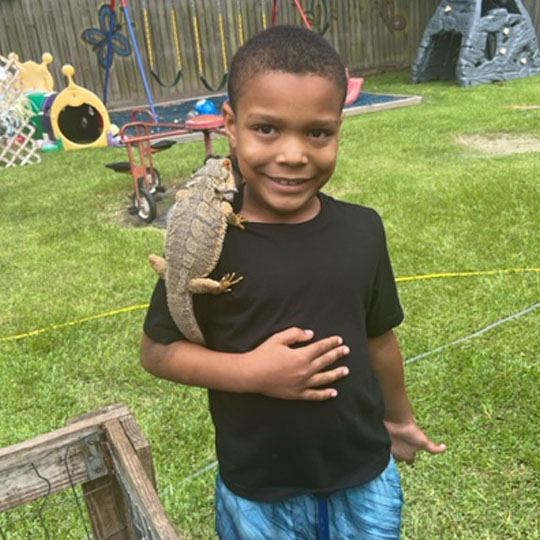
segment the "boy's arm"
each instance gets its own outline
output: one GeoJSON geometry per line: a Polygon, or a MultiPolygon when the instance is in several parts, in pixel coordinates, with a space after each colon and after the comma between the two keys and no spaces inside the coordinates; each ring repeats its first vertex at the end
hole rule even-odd
{"type": "Polygon", "coordinates": [[[443,453],[447,447],[443,444],[436,444],[428,438],[416,423],[414,418],[406,392],[404,376],[403,359],[396,336],[392,330],[368,340],[369,359],[379,381],[382,390],[385,406],[385,424],[392,440],[392,453],[398,461],[414,462],[416,451],[424,450],[432,454],[443,453]]]}
{"type": "Polygon", "coordinates": [[[156,376],[185,384],[238,393],[258,393],[282,399],[323,400],[336,397],[337,391],[332,388],[318,389],[318,387],[332,383],[348,374],[348,369],[342,366],[328,371],[320,372],[350,352],[342,343],[342,339],[337,336],[329,337],[299,348],[290,348],[294,344],[308,341],[313,338],[313,331],[290,328],[271,337],[254,350],[246,353],[220,353],[187,341],[178,341],[165,345],[154,341],[144,333],[141,345],[141,361],[144,368],[156,376]]]}

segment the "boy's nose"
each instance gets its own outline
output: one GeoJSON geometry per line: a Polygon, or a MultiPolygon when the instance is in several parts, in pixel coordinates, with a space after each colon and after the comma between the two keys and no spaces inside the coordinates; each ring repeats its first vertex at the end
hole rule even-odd
{"type": "Polygon", "coordinates": [[[290,137],[283,141],[283,142],[279,149],[276,159],[276,161],[280,164],[291,166],[298,166],[308,164],[308,158],[305,146],[302,142],[295,138],[290,137]]]}

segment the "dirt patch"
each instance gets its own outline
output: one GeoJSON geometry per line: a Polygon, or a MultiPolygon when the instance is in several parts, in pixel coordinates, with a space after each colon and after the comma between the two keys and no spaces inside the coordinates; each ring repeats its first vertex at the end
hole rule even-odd
{"type": "Polygon", "coordinates": [[[540,152],[540,138],[524,135],[513,135],[505,133],[497,133],[499,134],[479,135],[463,135],[457,138],[457,142],[467,148],[480,153],[491,155],[507,155],[531,152],[540,152]]]}

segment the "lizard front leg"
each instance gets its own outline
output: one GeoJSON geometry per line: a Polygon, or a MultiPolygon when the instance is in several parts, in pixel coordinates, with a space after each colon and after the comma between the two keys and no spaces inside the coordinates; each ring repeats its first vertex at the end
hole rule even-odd
{"type": "Polygon", "coordinates": [[[222,201],[222,210],[224,214],[229,225],[237,227],[241,229],[245,229],[244,224],[247,220],[239,214],[233,212],[232,205],[227,201],[222,201]]]}
{"type": "Polygon", "coordinates": [[[191,279],[188,285],[188,291],[192,294],[206,294],[208,293],[216,295],[231,291],[231,287],[241,281],[244,277],[237,277],[233,272],[222,277],[220,281],[218,281],[208,278],[195,278],[191,279]]]}

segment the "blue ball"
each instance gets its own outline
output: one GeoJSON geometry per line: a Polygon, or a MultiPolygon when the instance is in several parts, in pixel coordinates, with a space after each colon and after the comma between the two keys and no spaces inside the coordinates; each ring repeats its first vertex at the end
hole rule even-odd
{"type": "Polygon", "coordinates": [[[197,113],[201,115],[205,115],[209,114],[216,115],[218,114],[215,104],[211,101],[207,99],[200,99],[195,103],[194,108],[197,112],[197,113]]]}

